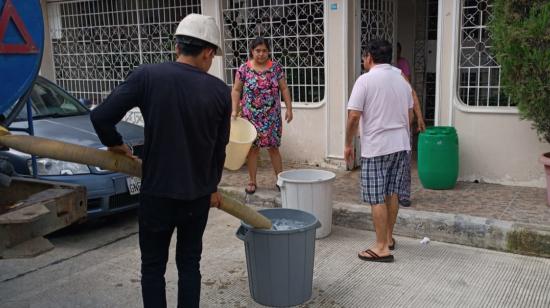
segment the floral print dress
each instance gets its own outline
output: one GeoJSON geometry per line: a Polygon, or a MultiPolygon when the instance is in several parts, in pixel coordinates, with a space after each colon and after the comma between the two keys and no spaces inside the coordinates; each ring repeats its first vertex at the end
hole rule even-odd
{"type": "Polygon", "coordinates": [[[281,107],[278,82],[284,77],[284,71],[279,63],[270,61],[267,64],[267,69],[260,72],[255,71],[252,67],[252,63],[249,61],[239,68],[235,76],[243,82],[243,92],[241,101],[242,117],[250,121],[256,128],[258,136],[254,143],[254,146],[261,147],[279,147],[281,142],[282,126],[281,111],[281,107]]]}

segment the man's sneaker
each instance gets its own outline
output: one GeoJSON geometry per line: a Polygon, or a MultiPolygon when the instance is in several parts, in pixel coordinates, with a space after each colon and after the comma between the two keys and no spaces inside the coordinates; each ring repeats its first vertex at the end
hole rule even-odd
{"type": "Polygon", "coordinates": [[[411,201],[406,199],[402,199],[404,200],[399,200],[399,204],[404,207],[410,207],[411,205],[411,201]]]}

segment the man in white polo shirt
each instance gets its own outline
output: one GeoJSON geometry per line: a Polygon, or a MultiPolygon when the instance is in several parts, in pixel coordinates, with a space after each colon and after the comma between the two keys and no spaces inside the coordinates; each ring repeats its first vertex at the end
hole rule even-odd
{"type": "Polygon", "coordinates": [[[346,129],[345,158],[349,165],[354,159],[354,152],[352,146],[353,138],[361,121],[361,192],[363,201],[372,204],[372,215],[376,233],[376,245],[358,253],[359,258],[366,261],[393,262],[394,258],[389,251],[395,249],[395,241],[392,236],[399,206],[398,201],[404,179],[406,158],[407,152],[411,150],[409,135],[409,118],[412,114],[413,102],[411,87],[401,74],[390,65],[392,54],[392,47],[390,43],[384,40],[374,40],[369,43],[363,59],[364,67],[367,72],[358,78],[353,88],[348,104],[348,119],[346,129]]]}

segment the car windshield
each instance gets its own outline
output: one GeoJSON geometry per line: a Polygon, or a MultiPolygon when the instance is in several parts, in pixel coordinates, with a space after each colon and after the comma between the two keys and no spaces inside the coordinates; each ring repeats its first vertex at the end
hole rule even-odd
{"type": "MultiPolygon", "coordinates": [[[[47,118],[52,117],[62,117],[82,115],[87,114],[88,110],[75,99],[51,83],[39,79],[38,78],[33,87],[30,97],[32,104],[33,119],[47,118]]],[[[26,108],[22,108],[15,121],[20,121],[27,120],[27,113],[26,108]]]]}

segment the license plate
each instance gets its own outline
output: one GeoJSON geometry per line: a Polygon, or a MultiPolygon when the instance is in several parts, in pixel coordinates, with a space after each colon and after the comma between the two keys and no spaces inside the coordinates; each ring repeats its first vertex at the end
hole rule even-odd
{"type": "Polygon", "coordinates": [[[142,178],[136,177],[128,177],[126,178],[129,194],[132,195],[138,194],[140,193],[141,179],[142,178]]]}

